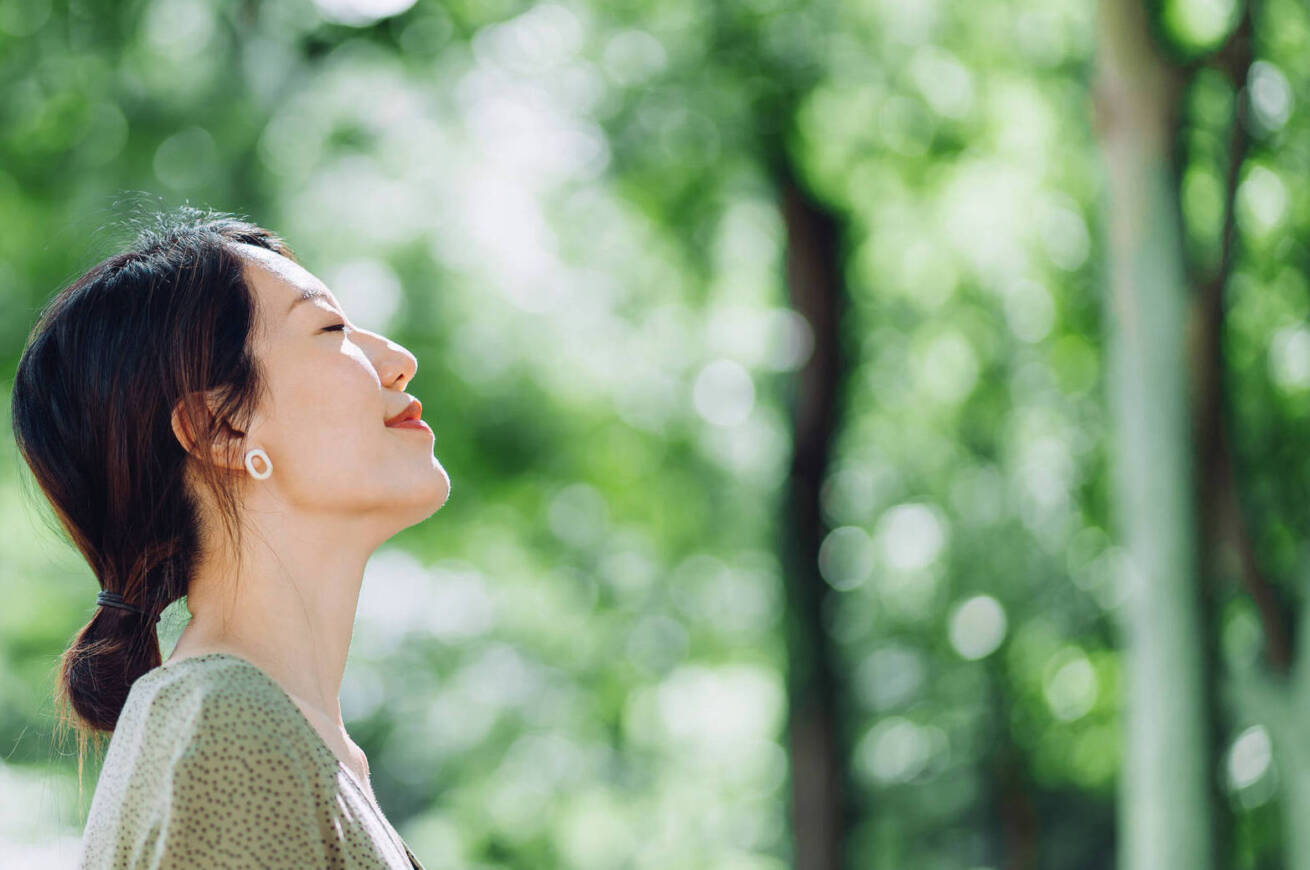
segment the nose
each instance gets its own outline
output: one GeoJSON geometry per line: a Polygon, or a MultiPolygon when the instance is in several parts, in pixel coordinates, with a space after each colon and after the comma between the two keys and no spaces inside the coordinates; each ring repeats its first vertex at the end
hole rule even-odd
{"type": "Polygon", "coordinates": [[[381,347],[374,360],[382,384],[390,388],[403,389],[413,378],[416,373],[418,364],[415,355],[401,345],[383,336],[377,335],[381,347]]]}

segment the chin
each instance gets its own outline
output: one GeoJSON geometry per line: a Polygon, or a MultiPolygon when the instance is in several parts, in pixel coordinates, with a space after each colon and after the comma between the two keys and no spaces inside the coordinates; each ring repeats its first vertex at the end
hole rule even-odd
{"type": "Polygon", "coordinates": [[[434,466],[432,475],[423,475],[422,487],[415,487],[412,502],[417,512],[421,514],[414,522],[420,522],[434,514],[443,507],[449,497],[451,490],[451,484],[449,478],[444,469],[434,459],[434,466]]]}

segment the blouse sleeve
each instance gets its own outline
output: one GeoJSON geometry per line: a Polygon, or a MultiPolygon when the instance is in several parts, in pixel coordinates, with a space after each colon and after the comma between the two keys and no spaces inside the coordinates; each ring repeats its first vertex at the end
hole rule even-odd
{"type": "Polygon", "coordinates": [[[296,868],[328,866],[329,847],[319,826],[314,780],[256,708],[236,694],[225,694],[221,688],[202,697],[191,725],[191,736],[177,757],[166,782],[159,784],[167,793],[150,870],[207,870],[221,868],[296,868]]]}

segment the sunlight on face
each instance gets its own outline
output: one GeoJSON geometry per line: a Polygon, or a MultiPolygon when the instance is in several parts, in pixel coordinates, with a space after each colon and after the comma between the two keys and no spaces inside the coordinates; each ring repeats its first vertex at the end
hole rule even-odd
{"type": "Polygon", "coordinates": [[[289,259],[260,247],[236,245],[246,259],[246,274],[259,305],[259,326],[253,346],[267,379],[268,393],[247,432],[247,447],[262,447],[273,461],[274,473],[267,481],[290,508],[314,514],[356,517],[377,523],[386,536],[426,518],[443,506],[450,493],[450,479],[432,451],[434,435],[422,429],[387,427],[384,421],[406,408],[412,398],[405,391],[417,370],[417,359],[402,346],[374,332],[354,326],[331,291],[319,279],[289,259]]]}

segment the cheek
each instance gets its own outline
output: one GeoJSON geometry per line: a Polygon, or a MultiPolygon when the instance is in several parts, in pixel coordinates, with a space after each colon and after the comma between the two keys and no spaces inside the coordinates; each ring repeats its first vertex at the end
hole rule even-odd
{"type": "Polygon", "coordinates": [[[380,384],[376,371],[362,351],[344,345],[339,349],[301,360],[294,372],[284,371],[283,376],[275,381],[276,413],[281,422],[297,427],[313,425],[335,429],[362,426],[369,414],[379,415],[377,394],[380,384]]]}

